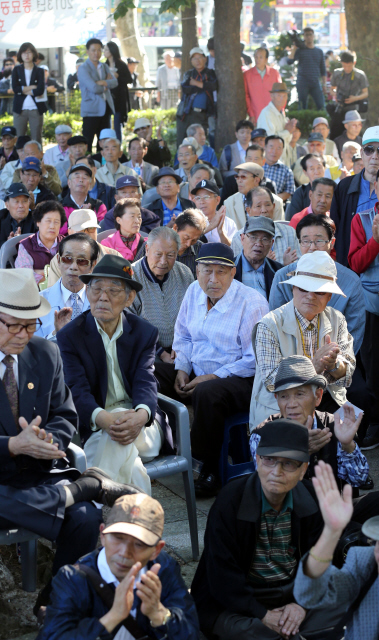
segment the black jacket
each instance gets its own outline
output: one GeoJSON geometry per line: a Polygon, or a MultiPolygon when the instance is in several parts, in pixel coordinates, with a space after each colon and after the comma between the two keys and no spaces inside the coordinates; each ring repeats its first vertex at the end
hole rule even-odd
{"type": "MultiPolygon", "coordinates": [[[[269,258],[265,258],[264,275],[266,291],[266,297],[268,301],[272,284],[275,274],[279,269],[283,268],[282,264],[269,258]]],[[[235,280],[242,282],[242,251],[237,258],[235,280]]]]}
{"type": "Polygon", "coordinates": [[[302,185],[296,189],[294,193],[291,198],[291,201],[288,205],[285,212],[285,217],[286,221],[290,221],[294,215],[309,206],[310,202],[309,193],[311,186],[309,182],[307,185],[302,185]]]}
{"type": "Polygon", "coordinates": [[[57,198],[51,190],[47,189],[44,185],[40,183],[38,187],[40,191],[35,198],[35,203],[36,205],[42,202],[49,200],[55,201],[58,199],[57,198]]]}
{"type": "MultiPolygon", "coordinates": [[[[149,205],[149,210],[160,217],[160,224],[163,225],[163,211],[162,200],[160,197],[155,200],[149,205]]],[[[179,198],[183,211],[188,208],[193,208],[193,202],[184,198],[179,198]]]]}
{"type": "Polygon", "coordinates": [[[37,229],[32,217],[32,212],[30,211],[26,218],[14,228],[13,229],[12,223],[12,219],[8,209],[4,208],[5,209],[0,210],[0,247],[7,241],[9,236],[11,232],[16,230],[18,226],[21,228],[21,234],[30,233],[35,233],[37,229]]]}
{"type": "Polygon", "coordinates": [[[182,95],[181,102],[178,110],[179,114],[182,107],[183,112],[182,116],[178,116],[182,119],[192,111],[192,104],[197,93],[205,92],[207,96],[207,102],[206,111],[209,115],[213,115],[215,111],[213,92],[218,90],[218,84],[216,74],[214,70],[206,67],[200,72],[198,72],[193,68],[185,72],[181,83],[182,95]],[[199,79],[199,74],[203,83],[203,89],[199,89],[199,88],[190,84],[191,79],[199,79]]]}
{"type": "Polygon", "coordinates": [[[116,190],[113,186],[100,182],[96,180],[98,189],[97,194],[97,199],[102,201],[105,205],[108,212],[115,204],[115,197],[116,190]]]}
{"type": "MultiPolygon", "coordinates": [[[[23,108],[23,104],[26,96],[22,91],[22,87],[26,86],[26,82],[24,64],[16,65],[12,72],[12,87],[14,92],[13,109],[14,112],[20,114],[23,108]]],[[[36,89],[33,90],[32,97],[39,112],[41,114],[45,113],[47,109],[46,102],[36,102],[34,98],[42,96],[45,90],[45,85],[44,70],[35,65],[32,70],[30,84],[37,84],[36,89]]]]}
{"type": "MultiPolygon", "coordinates": [[[[237,478],[225,486],[218,496],[209,513],[204,540],[204,549],[192,585],[191,592],[196,604],[199,617],[201,630],[205,633],[210,633],[219,614],[226,610],[242,615],[262,619],[266,614],[267,609],[254,597],[254,588],[247,578],[254,555],[260,527],[261,509],[261,484],[258,473],[237,478]]],[[[292,536],[292,543],[296,548],[296,557],[298,561],[314,545],[321,533],[323,526],[323,521],[311,483],[307,480],[301,482],[293,489],[292,536]]]]}
{"type": "Polygon", "coordinates": [[[166,143],[161,148],[159,145],[158,139],[151,139],[148,143],[148,150],[144,158],[144,161],[159,167],[160,168],[169,163],[171,159],[171,153],[166,143]]]}
{"type": "Polygon", "coordinates": [[[116,112],[120,113],[122,123],[126,122],[127,118],[127,114],[130,109],[130,102],[129,97],[128,84],[132,84],[133,80],[129,69],[125,62],[118,58],[115,63],[118,75],[118,86],[111,90],[112,96],[114,101],[115,111],[116,112]]]}
{"type": "Polygon", "coordinates": [[[351,222],[354,215],[355,215],[358,203],[361,180],[364,170],[360,173],[353,176],[349,176],[339,182],[335,190],[330,209],[330,216],[335,223],[336,227],[336,241],[335,245],[336,253],[336,261],[349,268],[348,258],[348,254],[350,246],[351,222]]]}

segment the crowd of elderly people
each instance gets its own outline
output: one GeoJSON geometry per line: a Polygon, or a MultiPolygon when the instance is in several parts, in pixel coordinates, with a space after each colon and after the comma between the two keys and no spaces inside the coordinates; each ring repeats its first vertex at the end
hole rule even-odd
{"type": "MultiPolygon", "coordinates": [[[[262,112],[269,131],[242,120],[236,127],[237,142],[224,149],[219,165],[207,142],[205,109],[187,110],[180,121],[176,169],[165,165],[169,152],[163,139],[153,140],[148,119],[137,119],[127,162],[112,128],[98,129],[100,153],[89,155],[85,136],[73,136],[68,124],[56,128],[57,146],[44,154],[40,143],[23,135],[13,141],[18,160],[9,154],[1,172],[0,267],[0,528],[24,528],[57,543],[52,578],[40,593],[34,610],[42,624],[39,639],[148,638],[182,640],[199,638],[199,628],[208,638],[258,640],[343,638],[377,640],[379,631],[377,610],[379,549],[369,546],[369,539],[379,542],[379,499],[364,451],[379,446],[379,396],[375,366],[378,354],[379,230],[379,127],[368,128],[360,141],[347,133],[341,144],[341,159],[329,138],[323,117],[315,120],[306,147],[296,148],[295,123],[280,119],[282,130],[270,118],[285,107],[283,82],[275,82],[266,95],[272,99],[262,112]],[[194,486],[197,499],[216,497],[208,516],[203,552],[189,595],[176,563],[163,550],[163,509],[152,497],[147,462],[177,452],[176,426],[158,405],[158,392],[189,407],[194,486]],[[71,467],[65,454],[74,435],[86,454],[88,468],[83,474],[71,467]],[[221,470],[225,457],[238,477],[226,485],[221,470]],[[239,475],[235,451],[251,472],[239,475]],[[102,521],[101,505],[112,507],[106,525],[102,521]],[[238,441],[229,429],[232,422],[241,427],[238,441]],[[96,551],[99,530],[102,548],[96,551]]],[[[81,80],[88,92],[103,93],[108,108],[113,71],[100,61],[102,44],[95,38],[87,42],[88,60],[82,65],[81,80]],[[101,80],[93,80],[94,66],[101,80]]],[[[218,88],[199,47],[190,52],[196,77],[186,73],[183,105],[203,105],[204,87],[218,88]]],[[[22,51],[28,68],[35,64],[32,44],[22,51]]],[[[87,116],[86,131],[99,126],[87,116]]]]}

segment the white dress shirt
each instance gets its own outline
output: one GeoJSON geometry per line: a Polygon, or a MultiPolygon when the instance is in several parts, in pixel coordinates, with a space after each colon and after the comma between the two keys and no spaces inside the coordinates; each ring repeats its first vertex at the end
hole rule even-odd
{"type": "MultiPolygon", "coordinates": [[[[17,385],[18,386],[19,386],[18,365],[18,355],[16,354],[9,354],[14,358],[13,369],[17,385]]],[[[6,369],[6,367],[3,361],[7,354],[6,354],[1,351],[0,352],[0,379],[2,380],[4,376],[6,369]]]]}
{"type": "MultiPolygon", "coordinates": [[[[35,103],[31,95],[27,95],[23,103],[22,108],[24,110],[33,110],[37,108],[35,103]]],[[[24,68],[25,78],[26,82],[26,86],[29,86],[30,84],[31,79],[32,69],[28,69],[24,68]]]]}

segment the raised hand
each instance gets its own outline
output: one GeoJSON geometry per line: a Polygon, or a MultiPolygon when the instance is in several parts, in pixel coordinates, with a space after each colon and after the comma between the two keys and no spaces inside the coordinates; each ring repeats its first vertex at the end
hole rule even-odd
{"type": "Polygon", "coordinates": [[[353,513],[352,494],[352,489],[350,485],[346,484],[341,495],[336,482],[331,466],[321,460],[315,468],[316,477],[312,478],[312,480],[319,503],[320,509],[324,520],[325,526],[331,533],[341,533],[351,519],[353,513]]]}
{"type": "Polygon", "coordinates": [[[355,419],[355,414],[353,406],[347,403],[343,407],[343,413],[344,417],[342,421],[338,412],[335,416],[335,422],[334,429],[336,437],[342,445],[347,445],[351,444],[357,432],[363,417],[363,412],[360,413],[357,419],[355,419]]]}

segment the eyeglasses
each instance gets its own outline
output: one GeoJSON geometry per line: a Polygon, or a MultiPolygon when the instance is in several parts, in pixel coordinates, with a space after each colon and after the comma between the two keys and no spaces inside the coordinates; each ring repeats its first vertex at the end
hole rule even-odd
{"type": "Polygon", "coordinates": [[[297,287],[300,292],[305,293],[313,293],[319,297],[324,296],[328,294],[328,292],[311,292],[303,289],[299,287],[297,287]]]}
{"type": "Polygon", "coordinates": [[[70,265],[76,262],[76,264],[80,267],[86,267],[90,266],[91,262],[91,260],[82,258],[74,258],[70,256],[60,256],[60,261],[66,264],[70,265]]]}
{"type": "Polygon", "coordinates": [[[272,242],[272,238],[265,237],[261,238],[256,236],[249,233],[246,234],[246,235],[249,240],[254,244],[259,243],[257,242],[262,242],[263,245],[266,246],[270,245],[272,242]]]}
{"type": "Polygon", "coordinates": [[[263,456],[259,456],[261,460],[263,465],[267,467],[272,468],[276,467],[277,465],[281,465],[283,470],[289,472],[294,472],[302,466],[303,463],[290,460],[280,461],[273,457],[263,456]]]}
{"type": "Polygon", "coordinates": [[[204,201],[206,202],[215,197],[216,196],[211,195],[208,195],[204,196],[196,196],[195,195],[194,200],[198,202],[204,201]]]}
{"type": "Polygon", "coordinates": [[[374,145],[367,145],[363,150],[366,156],[372,156],[375,152],[375,150],[378,156],[379,154],[379,147],[376,147],[375,149],[374,145]]]}
{"type": "Polygon", "coordinates": [[[20,333],[25,328],[27,332],[31,334],[35,332],[42,326],[42,322],[38,319],[35,320],[31,323],[26,325],[20,324],[9,324],[4,321],[0,318],[0,322],[6,326],[10,334],[16,334],[20,333]]]}
{"type": "Polygon", "coordinates": [[[331,241],[329,240],[325,240],[319,239],[321,240],[301,240],[300,242],[301,246],[306,247],[310,247],[313,243],[317,248],[321,248],[328,244],[331,241]]]}
{"type": "Polygon", "coordinates": [[[159,181],[158,184],[159,188],[161,186],[176,186],[177,184],[176,180],[172,180],[168,181],[159,181]]]}
{"type": "Polygon", "coordinates": [[[120,287],[117,287],[103,288],[97,285],[91,285],[90,283],[89,287],[92,294],[96,297],[98,297],[104,293],[106,293],[109,297],[114,298],[118,296],[122,293],[125,293],[125,289],[120,287]]]}

